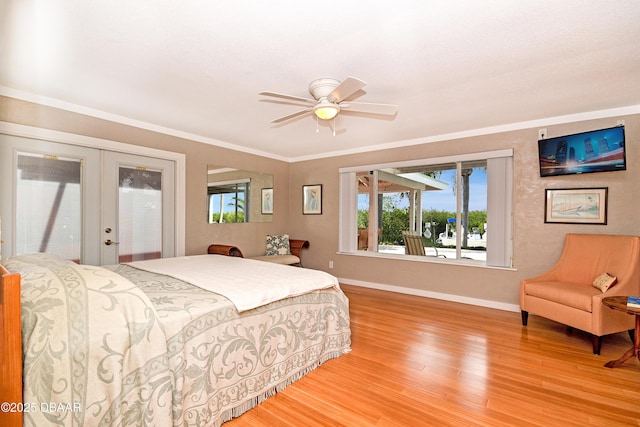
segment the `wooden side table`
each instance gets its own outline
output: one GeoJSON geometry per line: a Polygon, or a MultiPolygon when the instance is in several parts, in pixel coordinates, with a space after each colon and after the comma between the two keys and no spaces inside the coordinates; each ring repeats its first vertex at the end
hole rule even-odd
{"type": "Polygon", "coordinates": [[[213,244],[208,247],[208,254],[216,254],[235,257],[244,257],[241,251],[238,247],[234,246],[218,244],[213,244]]]}
{"type": "Polygon", "coordinates": [[[635,328],[634,343],[633,347],[623,354],[619,359],[607,362],[604,366],[610,368],[619,367],[629,359],[634,356],[640,361],[640,308],[631,307],[627,306],[627,296],[613,296],[603,298],[602,303],[606,306],[612,309],[624,312],[628,314],[635,315],[635,328]]]}

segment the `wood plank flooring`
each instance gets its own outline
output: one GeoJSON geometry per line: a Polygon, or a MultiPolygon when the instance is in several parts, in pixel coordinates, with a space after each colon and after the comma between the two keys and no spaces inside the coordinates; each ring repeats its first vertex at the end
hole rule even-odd
{"type": "Polygon", "coordinates": [[[226,423],[224,427],[263,426],[579,426],[640,426],[640,363],[636,358],[617,369],[604,368],[604,363],[617,358],[632,345],[626,332],[604,337],[601,356],[593,356],[590,337],[577,329],[569,336],[565,326],[531,314],[528,327],[521,327],[521,314],[344,285],[343,289],[350,300],[352,335],[352,352],[337,359],[331,360],[242,416],[226,423]]]}

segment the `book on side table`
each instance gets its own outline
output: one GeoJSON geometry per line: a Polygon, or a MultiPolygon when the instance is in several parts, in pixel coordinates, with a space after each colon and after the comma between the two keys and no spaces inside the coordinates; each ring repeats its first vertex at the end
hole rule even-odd
{"type": "Polygon", "coordinates": [[[629,307],[640,308],[640,297],[638,296],[629,296],[627,300],[627,306],[629,307]]]}

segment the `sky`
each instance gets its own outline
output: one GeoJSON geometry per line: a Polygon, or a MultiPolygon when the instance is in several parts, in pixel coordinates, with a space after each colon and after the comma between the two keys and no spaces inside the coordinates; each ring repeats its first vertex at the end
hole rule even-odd
{"type": "MultiPolygon", "coordinates": [[[[455,170],[446,170],[437,178],[449,184],[449,189],[438,191],[429,191],[423,192],[422,201],[422,206],[423,210],[431,210],[456,212],[456,197],[452,190],[455,180],[455,170]]],[[[470,177],[470,190],[469,211],[486,210],[487,179],[485,170],[476,167],[470,177]]],[[[359,196],[358,205],[358,209],[368,209],[368,205],[366,201],[366,197],[359,196]]],[[[404,198],[399,207],[408,207],[408,201],[404,198]]]]}

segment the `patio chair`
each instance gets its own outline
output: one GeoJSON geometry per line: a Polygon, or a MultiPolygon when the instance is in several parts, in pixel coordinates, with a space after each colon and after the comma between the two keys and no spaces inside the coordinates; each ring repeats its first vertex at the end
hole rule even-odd
{"type": "Polygon", "coordinates": [[[421,234],[416,231],[403,231],[402,233],[405,244],[405,254],[412,255],[426,256],[425,249],[422,238],[421,234]]]}

